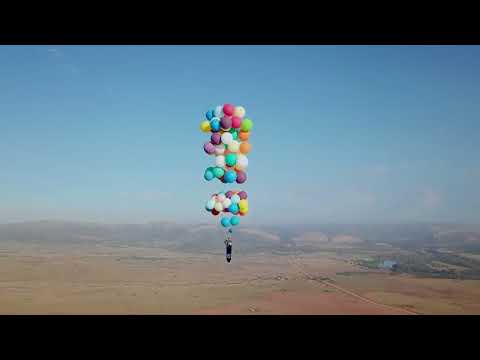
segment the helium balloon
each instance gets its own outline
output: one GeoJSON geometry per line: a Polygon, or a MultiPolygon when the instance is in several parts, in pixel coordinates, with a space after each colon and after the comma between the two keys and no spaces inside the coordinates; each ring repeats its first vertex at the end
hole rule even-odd
{"type": "Polygon", "coordinates": [[[209,121],[210,120],[214,117],[214,110],[208,110],[206,114],[206,117],[209,121]]]}
{"type": "Polygon", "coordinates": [[[220,105],[216,107],[214,111],[214,116],[218,118],[221,118],[223,115],[223,107],[220,105]]]}
{"type": "Polygon", "coordinates": [[[247,199],[247,193],[244,191],[240,191],[238,194],[241,200],[242,199],[247,199]]]}
{"type": "Polygon", "coordinates": [[[226,197],[224,201],[223,200],[222,204],[224,207],[224,209],[228,209],[230,206],[232,202],[230,201],[232,200],[226,197]]]}
{"type": "Polygon", "coordinates": [[[238,184],[242,184],[243,183],[247,180],[247,176],[245,172],[241,170],[238,170],[237,173],[237,177],[236,181],[238,184]]]}
{"type": "Polygon", "coordinates": [[[214,209],[211,211],[212,215],[216,216],[219,215],[219,211],[218,211],[215,209],[214,209]]]}
{"type": "Polygon", "coordinates": [[[220,124],[220,120],[218,118],[214,117],[210,122],[211,131],[214,132],[219,132],[221,127],[220,124]]]}
{"type": "MultiPolygon", "coordinates": [[[[230,154],[227,154],[224,160],[224,164],[229,165],[227,166],[231,167],[235,166],[237,159],[237,158],[236,154],[232,153],[228,153],[230,154]]],[[[221,165],[216,165],[219,166],[221,165]]]]}
{"type": "Polygon", "coordinates": [[[238,204],[232,202],[232,203],[229,208],[229,212],[231,212],[232,214],[236,214],[240,211],[239,210],[238,204]]]}
{"type": "Polygon", "coordinates": [[[234,108],[234,116],[238,116],[238,117],[242,118],[244,117],[246,112],[244,108],[242,106],[238,106],[234,108]]]}
{"type": "Polygon", "coordinates": [[[225,146],[222,144],[215,146],[215,153],[216,155],[220,155],[224,154],[225,150],[225,146]]]}
{"type": "Polygon", "coordinates": [[[220,123],[222,128],[222,129],[229,130],[231,128],[232,124],[232,120],[228,117],[224,116],[224,118],[223,116],[220,123]]]}
{"type": "Polygon", "coordinates": [[[221,143],[221,134],[217,132],[218,133],[213,133],[211,136],[211,140],[212,144],[216,145],[220,145],[221,143]]]}
{"type": "Polygon", "coordinates": [[[210,122],[208,121],[203,121],[202,123],[201,121],[200,128],[202,132],[206,132],[207,133],[211,131],[211,129],[210,122]]]}
{"type": "Polygon", "coordinates": [[[205,172],[204,176],[205,180],[209,181],[213,179],[215,177],[213,173],[213,171],[207,169],[205,172]]]}
{"type": "Polygon", "coordinates": [[[231,183],[235,182],[237,176],[235,171],[231,170],[229,170],[225,173],[224,178],[226,183],[231,183]]]}
{"type": "Polygon", "coordinates": [[[220,167],[216,167],[213,169],[213,173],[216,178],[221,178],[224,174],[224,170],[220,167]]]}
{"type": "Polygon", "coordinates": [[[223,111],[225,115],[230,116],[232,116],[234,112],[234,106],[230,104],[225,104],[223,107],[223,111]]]}
{"type": "Polygon", "coordinates": [[[231,199],[231,198],[234,193],[233,191],[227,191],[226,193],[226,197],[230,199],[231,199]]]}
{"type": "Polygon", "coordinates": [[[221,155],[219,155],[215,157],[215,163],[217,167],[225,167],[226,160],[225,156],[221,155]]]}
{"type": "Polygon", "coordinates": [[[249,132],[240,131],[238,136],[241,141],[248,141],[249,137],[249,132]]]}
{"type": "Polygon", "coordinates": [[[233,116],[231,119],[231,126],[236,129],[240,128],[242,123],[242,119],[241,118],[237,116],[233,116]]]}
{"type": "Polygon", "coordinates": [[[251,145],[247,142],[242,142],[240,145],[239,149],[242,154],[247,154],[249,153],[251,149],[251,145]]]}
{"type": "Polygon", "coordinates": [[[240,143],[238,141],[234,140],[231,140],[233,141],[229,143],[231,144],[228,144],[228,150],[234,153],[236,153],[238,152],[240,147],[240,143]]]}
{"type": "Polygon", "coordinates": [[[241,199],[238,203],[240,210],[245,209],[248,207],[248,203],[246,199],[241,199]]]}
{"type": "Polygon", "coordinates": [[[238,225],[240,222],[240,220],[238,216],[232,216],[230,220],[231,225],[234,226],[238,225]]]}
{"type": "Polygon", "coordinates": [[[233,137],[231,133],[227,132],[226,132],[221,135],[221,137],[222,143],[227,145],[231,143],[233,141],[233,137]]]}
{"type": "Polygon", "coordinates": [[[223,204],[223,200],[224,202],[226,198],[225,194],[221,193],[222,194],[217,195],[217,200],[218,202],[222,202],[223,204]]]}
{"type": "Polygon", "coordinates": [[[230,225],[230,221],[227,217],[223,217],[221,220],[221,225],[224,227],[229,227],[231,224],[230,225]]]}
{"type": "Polygon", "coordinates": [[[240,199],[241,200],[238,194],[234,194],[233,196],[232,194],[231,200],[233,204],[235,204],[239,203],[240,199]]]}
{"type": "Polygon", "coordinates": [[[250,119],[247,118],[242,121],[241,130],[245,132],[249,132],[253,127],[253,123],[251,119],[250,119]]]}
{"type": "Polygon", "coordinates": [[[214,145],[210,142],[208,142],[204,144],[204,150],[207,154],[211,155],[211,154],[215,153],[215,149],[214,145]]]}
{"type": "Polygon", "coordinates": [[[230,132],[232,135],[233,140],[237,140],[238,138],[238,133],[235,129],[231,128],[233,129],[230,129],[230,132]]]}
{"type": "Polygon", "coordinates": [[[214,207],[215,210],[219,212],[222,212],[223,210],[223,206],[221,202],[217,202],[214,207]]]}
{"type": "Polygon", "coordinates": [[[211,199],[207,202],[206,207],[206,209],[212,211],[210,210],[214,209],[215,203],[215,201],[211,199]]]}
{"type": "Polygon", "coordinates": [[[247,168],[248,166],[248,159],[245,155],[241,154],[240,153],[237,157],[237,165],[239,168],[239,170],[243,170],[247,168]]]}

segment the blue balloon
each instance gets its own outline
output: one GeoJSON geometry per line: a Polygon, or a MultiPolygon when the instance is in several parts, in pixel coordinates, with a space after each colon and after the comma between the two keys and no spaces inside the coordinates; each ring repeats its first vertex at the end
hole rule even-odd
{"type": "Polygon", "coordinates": [[[206,112],[206,116],[208,120],[211,120],[214,116],[214,110],[209,110],[206,112]]]}
{"type": "Polygon", "coordinates": [[[231,225],[234,226],[238,225],[240,222],[240,218],[237,216],[232,216],[230,220],[231,225]]]}
{"type": "Polygon", "coordinates": [[[236,181],[237,176],[235,171],[231,170],[230,170],[226,172],[224,176],[224,179],[226,183],[232,183],[236,181]]]}
{"type": "Polygon", "coordinates": [[[210,181],[215,177],[212,171],[208,170],[206,170],[204,176],[205,180],[210,181]]]}
{"type": "Polygon", "coordinates": [[[210,122],[210,124],[212,132],[219,132],[221,127],[219,119],[214,117],[210,122]]]}
{"type": "Polygon", "coordinates": [[[237,214],[239,211],[239,207],[237,203],[232,203],[229,208],[229,211],[233,214],[237,214]]]}
{"type": "Polygon", "coordinates": [[[221,225],[224,227],[229,227],[231,224],[230,225],[230,221],[227,217],[223,217],[221,220],[221,225]]]}

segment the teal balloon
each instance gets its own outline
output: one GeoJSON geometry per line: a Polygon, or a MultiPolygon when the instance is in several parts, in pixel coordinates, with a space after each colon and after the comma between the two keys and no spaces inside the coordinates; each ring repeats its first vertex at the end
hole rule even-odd
{"type": "Polygon", "coordinates": [[[227,227],[231,226],[230,221],[227,217],[223,217],[221,220],[221,224],[223,227],[227,227]]]}
{"type": "Polygon", "coordinates": [[[232,167],[235,166],[235,165],[237,161],[237,155],[233,153],[228,153],[225,158],[225,162],[228,166],[232,167]]]}
{"type": "Polygon", "coordinates": [[[238,138],[238,133],[237,129],[231,128],[229,131],[232,135],[233,140],[237,140],[238,138]]]}
{"type": "Polygon", "coordinates": [[[205,180],[210,181],[216,176],[214,175],[213,171],[207,169],[205,172],[204,176],[205,180]]]}
{"type": "Polygon", "coordinates": [[[220,124],[220,120],[217,118],[215,117],[214,116],[210,122],[210,125],[212,132],[219,132],[221,127],[220,124]]]}
{"type": "Polygon", "coordinates": [[[225,182],[227,183],[231,183],[235,182],[237,177],[236,172],[232,170],[228,170],[225,174],[224,177],[225,182]]]}
{"type": "Polygon", "coordinates": [[[240,218],[237,216],[232,216],[230,220],[231,225],[234,226],[238,225],[240,222],[240,218]]]}
{"type": "Polygon", "coordinates": [[[216,178],[220,178],[225,174],[224,169],[223,169],[219,167],[215,167],[213,170],[213,173],[216,178]]]}
{"type": "Polygon", "coordinates": [[[208,110],[206,113],[206,117],[209,121],[210,120],[215,116],[214,114],[214,110],[208,110]]]}
{"type": "Polygon", "coordinates": [[[229,208],[229,211],[233,214],[237,214],[239,211],[239,207],[237,203],[232,203],[229,208]]]}
{"type": "Polygon", "coordinates": [[[239,203],[240,199],[241,200],[238,194],[236,194],[232,196],[231,199],[232,203],[236,204],[239,203]]]}

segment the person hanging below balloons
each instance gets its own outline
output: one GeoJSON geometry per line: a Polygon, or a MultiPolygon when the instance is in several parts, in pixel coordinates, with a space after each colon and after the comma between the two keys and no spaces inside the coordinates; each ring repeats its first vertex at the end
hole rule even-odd
{"type": "Polygon", "coordinates": [[[226,258],[227,262],[230,262],[231,260],[232,247],[232,243],[231,238],[232,230],[231,228],[227,230],[225,242],[226,248],[226,258]]]}

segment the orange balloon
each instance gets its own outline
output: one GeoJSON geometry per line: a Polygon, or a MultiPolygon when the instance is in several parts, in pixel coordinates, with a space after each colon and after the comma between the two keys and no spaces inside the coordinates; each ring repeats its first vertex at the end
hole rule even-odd
{"type": "Polygon", "coordinates": [[[249,132],[240,131],[238,135],[239,139],[242,141],[248,141],[249,137],[249,132]]]}
{"type": "Polygon", "coordinates": [[[247,142],[242,142],[240,145],[240,152],[243,154],[247,154],[249,153],[251,149],[251,145],[247,142]]]}

